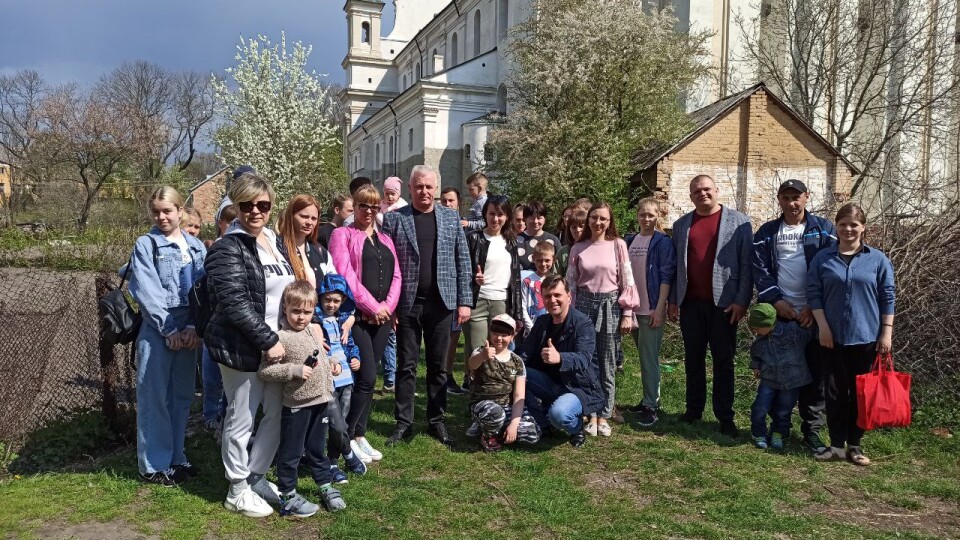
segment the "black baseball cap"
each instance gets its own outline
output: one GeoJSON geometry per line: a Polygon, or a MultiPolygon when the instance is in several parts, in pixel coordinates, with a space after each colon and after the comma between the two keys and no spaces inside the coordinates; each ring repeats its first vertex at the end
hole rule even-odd
{"type": "Polygon", "coordinates": [[[781,184],[777,192],[778,195],[783,193],[786,189],[792,189],[797,191],[800,193],[804,193],[808,192],[806,185],[802,181],[795,179],[788,179],[781,184]]]}

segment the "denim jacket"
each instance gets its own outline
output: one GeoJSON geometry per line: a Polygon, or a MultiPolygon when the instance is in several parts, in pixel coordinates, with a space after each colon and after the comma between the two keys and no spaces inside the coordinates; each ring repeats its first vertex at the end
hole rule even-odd
{"type": "Polygon", "coordinates": [[[179,246],[165,237],[156,226],[136,241],[133,254],[129,290],[140,306],[145,324],[149,324],[163,336],[169,336],[190,326],[188,294],[194,283],[204,275],[204,262],[206,250],[202,243],[192,236],[182,233],[186,239],[192,262],[184,267],[179,246]]]}
{"type": "MultiPolygon", "coordinates": [[[[659,300],[661,284],[671,284],[675,277],[677,264],[676,249],[670,237],[659,231],[655,231],[649,243],[646,268],[646,286],[650,309],[655,309],[659,300]]],[[[625,241],[628,251],[637,234],[626,235],[625,241]]]]}
{"type": "Polygon", "coordinates": [[[807,344],[813,336],[813,328],[802,328],[797,321],[778,321],[772,331],[765,336],[758,337],[751,346],[751,369],[759,369],[761,382],[765,385],[775,389],[788,390],[802,387],[813,381],[807,364],[805,352],[807,344]]]}

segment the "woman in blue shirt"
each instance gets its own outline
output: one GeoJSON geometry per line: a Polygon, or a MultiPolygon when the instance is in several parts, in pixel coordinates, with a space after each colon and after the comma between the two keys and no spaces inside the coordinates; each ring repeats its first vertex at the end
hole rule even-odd
{"type": "Polygon", "coordinates": [[[837,461],[846,459],[857,465],[866,466],[871,462],[863,453],[860,445],[864,431],[857,424],[856,376],[868,372],[877,354],[886,354],[891,352],[895,302],[894,272],[890,260],[880,251],[863,243],[866,219],[863,209],[854,203],[849,203],[840,208],[836,216],[836,226],[839,245],[820,251],[811,262],[809,269],[808,300],[819,328],[819,340],[823,350],[823,372],[825,384],[827,421],[831,447],[816,455],[819,461],[837,461]]]}
{"type": "Polygon", "coordinates": [[[137,358],[137,453],[140,476],[144,481],[169,486],[181,483],[199,472],[189,462],[184,454],[184,443],[187,420],[193,395],[196,364],[195,350],[200,344],[190,315],[188,293],[195,282],[203,275],[206,250],[200,241],[180,229],[184,206],[183,198],[171,187],[165,186],[156,190],[150,198],[149,209],[155,226],[136,241],[130,268],[132,272],[129,290],[139,305],[143,320],[136,342],[137,358]]]}

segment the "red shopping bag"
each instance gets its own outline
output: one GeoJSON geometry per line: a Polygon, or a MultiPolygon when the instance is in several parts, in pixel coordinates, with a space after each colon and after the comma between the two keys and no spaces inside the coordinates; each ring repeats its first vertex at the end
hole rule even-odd
{"type": "Polygon", "coordinates": [[[894,371],[892,355],[878,355],[870,372],[856,376],[856,388],[858,404],[857,425],[864,430],[871,430],[882,427],[905,427],[911,424],[911,406],[910,397],[911,375],[894,371]]]}

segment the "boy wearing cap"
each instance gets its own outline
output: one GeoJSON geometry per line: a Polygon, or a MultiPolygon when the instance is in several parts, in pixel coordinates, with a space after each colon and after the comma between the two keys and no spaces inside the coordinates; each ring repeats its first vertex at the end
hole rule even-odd
{"type": "Polygon", "coordinates": [[[483,346],[475,349],[467,362],[471,377],[470,392],[470,410],[473,420],[481,428],[481,445],[486,452],[495,452],[501,450],[503,444],[511,444],[517,441],[533,444],[540,440],[541,429],[525,409],[526,370],[523,359],[508,349],[516,333],[516,321],[508,315],[502,314],[493,318],[489,327],[488,339],[483,346]]]}
{"type": "Polygon", "coordinates": [[[804,328],[796,321],[778,321],[776,307],[767,303],[761,303],[751,307],[747,324],[757,337],[750,350],[751,361],[750,366],[759,382],[756,398],[751,409],[751,429],[755,444],[760,450],[769,447],[782,451],[789,436],[792,410],[797,403],[801,388],[813,381],[805,359],[805,347],[813,335],[812,329],[804,328]],[[769,439],[766,418],[768,414],[771,418],[769,439]]]}
{"type": "MultiPolygon", "coordinates": [[[[835,228],[828,220],[812,214],[806,210],[809,199],[808,187],[800,180],[788,179],[778,187],[777,200],[782,212],[780,217],[762,225],[754,236],[753,276],[758,294],[758,301],[772,305],[781,321],[795,321],[805,328],[815,328],[815,322],[806,298],[807,272],[810,262],[819,251],[833,246],[837,242],[835,228]]],[[[824,423],[824,392],[820,366],[820,348],[817,340],[811,340],[804,351],[806,361],[812,377],[811,383],[800,389],[799,408],[804,444],[815,453],[822,452],[825,446],[819,435],[824,423]]]]}
{"type": "Polygon", "coordinates": [[[394,176],[386,179],[384,183],[383,192],[383,198],[381,202],[381,213],[393,211],[408,205],[408,203],[400,196],[401,188],[401,179],[394,176]]]}

